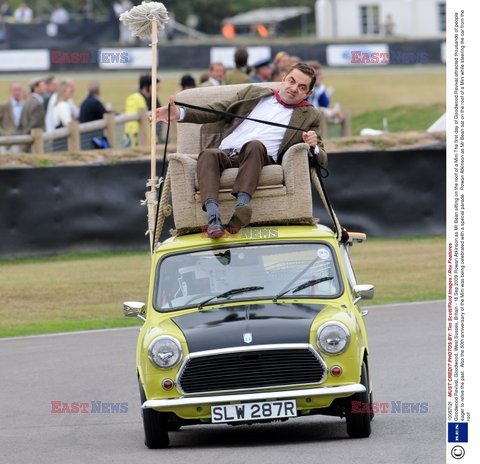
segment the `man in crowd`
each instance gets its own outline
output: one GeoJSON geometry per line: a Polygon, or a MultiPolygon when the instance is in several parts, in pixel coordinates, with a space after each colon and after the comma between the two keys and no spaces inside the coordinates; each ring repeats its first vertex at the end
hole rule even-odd
{"type": "MultiPolygon", "coordinates": [[[[152,79],[151,75],[142,75],[139,80],[139,87],[137,91],[127,97],[125,104],[125,114],[137,114],[139,109],[144,108],[151,111],[151,79],[152,79]]],[[[139,123],[136,121],[130,121],[125,124],[125,134],[130,141],[130,146],[138,146],[138,139],[139,123]]],[[[160,105],[157,98],[157,109],[160,105]]],[[[158,88],[159,81],[157,78],[157,90],[158,88]]]]}
{"type": "MultiPolygon", "coordinates": [[[[45,117],[45,128],[46,132],[50,132],[56,129],[56,124],[54,115],[55,107],[57,103],[58,94],[56,91],[50,98],[48,102],[47,109],[45,117]]],[[[70,108],[71,114],[72,119],[78,119],[79,115],[79,109],[76,105],[72,98],[69,98],[67,102],[70,108]]],[[[64,80],[69,88],[68,93],[73,96],[75,89],[75,82],[71,79],[66,79],[64,80]]]]}
{"type": "Polygon", "coordinates": [[[317,60],[312,60],[307,63],[314,69],[316,78],[315,85],[310,96],[309,96],[308,100],[314,107],[319,109],[324,112],[328,119],[335,122],[341,122],[345,117],[344,113],[340,109],[338,104],[332,109],[330,106],[330,96],[334,89],[327,90],[323,82],[323,72],[321,64],[317,60]]]}
{"type": "Polygon", "coordinates": [[[20,126],[21,118],[24,106],[23,97],[23,86],[18,82],[13,82],[10,86],[10,98],[7,103],[0,106],[0,136],[12,135],[20,133],[20,126]]]}
{"type": "Polygon", "coordinates": [[[53,75],[49,75],[46,79],[46,91],[44,95],[43,94],[45,112],[48,108],[48,103],[52,95],[57,92],[58,84],[59,83],[57,79],[53,75]]]}
{"type": "MultiPolygon", "coordinates": [[[[280,164],[283,156],[289,147],[297,143],[305,142],[316,152],[322,165],[326,165],[327,158],[320,135],[320,114],[305,100],[311,93],[315,80],[314,70],[304,63],[300,63],[288,70],[282,81],[279,92],[257,86],[249,86],[242,90],[231,100],[207,105],[212,109],[231,112],[241,116],[304,128],[304,132],[272,126],[238,118],[226,119],[221,115],[174,106],[173,97],[170,97],[170,118],[177,121],[203,124],[202,135],[206,145],[199,155],[197,165],[197,175],[202,203],[208,217],[207,233],[210,238],[222,237],[223,231],[218,202],[219,181],[222,171],[227,168],[239,167],[239,170],[231,193],[236,197],[235,211],[227,226],[229,231],[233,231],[250,223],[252,211],[250,201],[257,187],[263,165],[280,164]]],[[[158,120],[168,121],[168,106],[157,109],[158,120]]]]}
{"type": "Polygon", "coordinates": [[[210,65],[208,76],[208,80],[202,83],[201,86],[216,86],[223,85],[224,83],[225,69],[223,63],[219,62],[215,62],[210,65]]]}
{"type": "Polygon", "coordinates": [[[14,12],[14,18],[16,23],[31,23],[33,19],[33,12],[31,8],[24,2],[22,2],[19,6],[14,12]]]}
{"type": "Polygon", "coordinates": [[[21,116],[20,125],[22,134],[30,134],[31,130],[35,128],[39,128],[44,129],[45,121],[45,113],[43,103],[43,95],[46,90],[45,78],[41,77],[37,77],[30,81],[29,86],[31,93],[29,97],[26,101],[21,116]]]}
{"type": "Polygon", "coordinates": [[[181,90],[185,90],[193,88],[197,87],[196,86],[195,80],[190,74],[186,74],[181,77],[180,84],[180,86],[181,90]]]}
{"type": "Polygon", "coordinates": [[[251,82],[255,83],[264,82],[269,82],[271,78],[272,70],[270,66],[270,59],[264,59],[259,61],[253,65],[254,71],[251,77],[251,82]]]}
{"type": "Polygon", "coordinates": [[[229,85],[234,84],[250,83],[250,79],[246,71],[247,67],[248,59],[248,52],[246,48],[242,47],[237,48],[234,55],[235,69],[231,70],[226,73],[225,80],[225,84],[229,85]]]}
{"type": "Polygon", "coordinates": [[[94,80],[89,82],[88,87],[88,94],[84,101],[81,104],[80,109],[79,122],[81,123],[98,120],[103,118],[103,116],[107,111],[102,103],[99,98],[100,94],[100,83],[94,80]]]}

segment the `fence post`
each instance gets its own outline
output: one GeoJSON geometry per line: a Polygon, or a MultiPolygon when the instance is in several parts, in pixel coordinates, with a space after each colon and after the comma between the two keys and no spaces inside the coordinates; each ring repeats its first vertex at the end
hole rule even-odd
{"type": "Polygon", "coordinates": [[[31,152],[37,154],[44,154],[43,129],[39,128],[33,128],[35,129],[31,129],[31,133],[30,133],[33,139],[33,141],[31,147],[31,152]]]}
{"type": "Polygon", "coordinates": [[[148,116],[146,108],[142,108],[138,110],[139,127],[138,134],[138,146],[148,146],[148,135],[149,123],[148,116]]]}
{"type": "Polygon", "coordinates": [[[328,121],[326,116],[324,112],[322,111],[320,111],[320,131],[322,138],[326,139],[328,135],[328,121]]]}
{"type": "Polygon", "coordinates": [[[116,146],[116,127],[113,113],[104,113],[103,118],[106,124],[106,126],[104,130],[104,135],[107,139],[111,148],[115,148],[116,146]]]}
{"type": "Polygon", "coordinates": [[[80,140],[79,123],[77,120],[73,120],[69,123],[68,127],[69,131],[68,140],[68,151],[71,152],[80,151],[80,140]]]}
{"type": "Polygon", "coordinates": [[[344,118],[342,126],[343,132],[343,136],[351,136],[352,134],[352,127],[351,114],[345,112],[344,114],[344,118]]]}

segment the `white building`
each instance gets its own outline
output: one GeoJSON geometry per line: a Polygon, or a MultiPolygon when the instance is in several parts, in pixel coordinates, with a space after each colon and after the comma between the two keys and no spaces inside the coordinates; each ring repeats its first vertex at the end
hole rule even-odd
{"type": "Polygon", "coordinates": [[[317,37],[323,39],[372,36],[383,36],[388,35],[408,37],[433,37],[444,36],[446,29],[446,1],[434,0],[317,0],[315,7],[317,37]]]}

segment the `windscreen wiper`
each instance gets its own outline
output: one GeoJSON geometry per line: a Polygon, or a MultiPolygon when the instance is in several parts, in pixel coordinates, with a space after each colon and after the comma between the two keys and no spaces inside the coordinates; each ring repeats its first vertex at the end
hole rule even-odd
{"type": "Polygon", "coordinates": [[[204,305],[215,299],[222,298],[226,298],[233,295],[248,292],[260,290],[262,290],[265,288],[262,286],[253,286],[249,287],[243,287],[229,290],[229,291],[220,294],[209,298],[202,302],[198,305],[198,309],[201,310],[204,305]]]}
{"type": "Polygon", "coordinates": [[[325,277],[314,279],[312,279],[306,282],[294,287],[280,293],[274,297],[272,301],[276,302],[278,298],[279,298],[290,292],[295,293],[296,293],[304,289],[319,283],[324,282],[329,280],[333,280],[333,277],[329,276],[330,277],[325,277]]]}

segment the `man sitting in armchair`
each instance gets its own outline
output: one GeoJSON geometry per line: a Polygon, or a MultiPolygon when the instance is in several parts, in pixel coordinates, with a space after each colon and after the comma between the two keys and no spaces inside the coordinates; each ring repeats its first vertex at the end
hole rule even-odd
{"type": "MultiPolygon", "coordinates": [[[[290,129],[194,109],[189,109],[175,105],[173,97],[170,97],[170,119],[183,122],[202,124],[202,137],[205,147],[199,154],[197,165],[197,175],[202,204],[208,215],[207,233],[210,238],[222,237],[223,231],[218,202],[218,196],[221,173],[228,168],[239,168],[232,192],[236,199],[235,211],[227,226],[229,232],[236,231],[250,223],[252,212],[250,201],[257,187],[263,165],[280,164],[284,154],[291,145],[306,142],[316,154],[321,166],[326,166],[327,160],[320,134],[320,115],[306,100],[311,93],[315,82],[315,71],[306,63],[298,63],[290,68],[283,77],[279,91],[252,85],[240,91],[234,99],[207,105],[211,109],[226,112],[255,119],[292,126],[290,129]],[[293,127],[304,129],[299,131],[293,127]]],[[[168,105],[157,109],[157,120],[168,122],[168,105]]]]}

